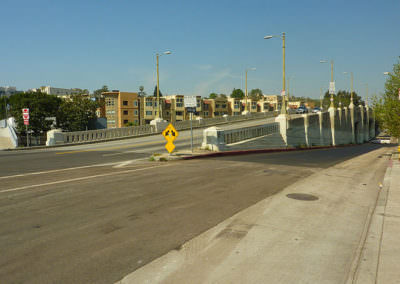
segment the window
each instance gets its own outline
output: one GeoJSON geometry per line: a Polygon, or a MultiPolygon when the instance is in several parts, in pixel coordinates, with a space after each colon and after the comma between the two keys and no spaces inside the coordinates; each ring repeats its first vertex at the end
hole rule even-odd
{"type": "Polygon", "coordinates": [[[222,108],[226,108],[226,104],[222,104],[222,108]]]}
{"type": "Polygon", "coordinates": [[[204,116],[207,116],[205,117],[209,116],[209,112],[207,111],[205,111],[204,114],[204,116]]]}
{"type": "Polygon", "coordinates": [[[138,110],[135,110],[134,113],[134,115],[138,115],[138,110]]]}
{"type": "Polygon", "coordinates": [[[106,98],[106,106],[114,106],[114,99],[112,98],[106,98]]]}
{"type": "Polygon", "coordinates": [[[146,115],[150,115],[151,116],[152,115],[152,111],[146,111],[146,115]]]}
{"type": "Polygon", "coordinates": [[[128,101],[123,101],[123,105],[126,106],[128,106],[128,101]]]}
{"type": "Polygon", "coordinates": [[[207,104],[204,105],[204,110],[209,110],[209,105],[207,104]]]}
{"type": "Polygon", "coordinates": [[[183,103],[176,103],[176,107],[183,107],[183,103]]]}
{"type": "Polygon", "coordinates": [[[138,105],[138,101],[135,100],[134,102],[134,106],[137,107],[138,105]]]}
{"type": "Polygon", "coordinates": [[[215,117],[216,116],[219,116],[219,112],[214,112],[215,117]]]}
{"type": "Polygon", "coordinates": [[[124,125],[128,123],[128,120],[124,120],[123,123],[124,125]]]}
{"type": "Polygon", "coordinates": [[[152,104],[153,106],[152,101],[146,101],[146,106],[152,106],[152,104]]]}
{"type": "Polygon", "coordinates": [[[176,112],[177,117],[178,116],[182,116],[182,112],[181,111],[177,111],[179,112],[176,112]]]}
{"type": "Polygon", "coordinates": [[[218,108],[221,106],[218,104],[216,104],[215,107],[218,108]]]}
{"type": "Polygon", "coordinates": [[[124,110],[123,113],[124,115],[128,115],[128,110],[124,110]]]}

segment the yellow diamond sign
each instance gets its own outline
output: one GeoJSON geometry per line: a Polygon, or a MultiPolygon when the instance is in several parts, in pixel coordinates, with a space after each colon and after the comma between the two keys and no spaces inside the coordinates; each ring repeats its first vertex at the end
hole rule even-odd
{"type": "Polygon", "coordinates": [[[165,146],[165,147],[170,154],[175,148],[175,146],[172,142],[168,142],[165,146]]]}
{"type": "Polygon", "coordinates": [[[167,141],[167,143],[165,147],[170,154],[175,148],[175,144],[174,146],[173,141],[177,138],[179,134],[178,132],[171,123],[165,128],[165,129],[162,133],[162,134],[167,141]]]}

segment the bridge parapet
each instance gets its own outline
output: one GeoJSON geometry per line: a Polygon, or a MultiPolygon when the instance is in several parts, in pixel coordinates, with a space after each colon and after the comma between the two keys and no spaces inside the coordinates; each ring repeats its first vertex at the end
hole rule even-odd
{"type": "Polygon", "coordinates": [[[250,144],[256,149],[261,147],[270,148],[270,146],[287,147],[304,147],[336,145],[341,145],[355,143],[363,143],[374,137],[374,133],[375,123],[373,119],[373,110],[362,106],[355,106],[350,108],[336,109],[331,109],[328,111],[315,114],[289,115],[279,115],[276,119],[276,124],[269,124],[270,130],[263,129],[266,125],[261,126],[224,131],[214,128],[208,132],[209,128],[204,131],[204,138],[202,147],[217,151],[222,151],[233,148],[229,145],[241,143],[245,148],[249,148],[250,144]],[[268,135],[278,133],[280,138],[278,143],[277,135],[268,135]],[[268,139],[275,142],[268,143],[268,139]]]}

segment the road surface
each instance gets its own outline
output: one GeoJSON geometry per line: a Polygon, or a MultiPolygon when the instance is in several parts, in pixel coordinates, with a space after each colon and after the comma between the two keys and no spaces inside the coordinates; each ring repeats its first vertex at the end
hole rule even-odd
{"type": "Polygon", "coordinates": [[[161,162],[149,162],[144,154],[139,151],[118,155],[125,145],[117,145],[118,149],[106,149],[99,144],[92,148],[57,148],[49,150],[37,150],[30,152],[8,152],[1,156],[0,201],[0,283],[113,283],[129,273],[173,249],[178,249],[185,242],[249,206],[320,170],[365,153],[379,149],[383,146],[369,144],[344,148],[239,156],[187,161],[161,162]]]}

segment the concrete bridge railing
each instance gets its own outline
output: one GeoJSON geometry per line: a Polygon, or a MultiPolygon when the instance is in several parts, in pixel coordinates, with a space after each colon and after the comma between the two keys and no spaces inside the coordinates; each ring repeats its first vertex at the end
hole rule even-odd
{"type": "Polygon", "coordinates": [[[212,127],[205,130],[203,138],[202,148],[214,151],[221,151],[228,150],[233,144],[252,139],[267,136],[272,134],[279,133],[280,129],[280,124],[275,122],[270,124],[240,128],[235,129],[223,130],[217,127],[212,127]]]}
{"type": "Polygon", "coordinates": [[[268,134],[274,134],[279,133],[279,137],[276,135],[267,135],[261,138],[258,133],[263,133],[261,129],[266,126],[257,127],[251,130],[246,128],[223,131],[217,128],[210,128],[205,130],[202,147],[212,150],[217,151],[232,149],[251,149],[293,147],[304,147],[352,144],[360,144],[370,140],[375,136],[375,123],[373,110],[367,107],[361,106],[355,106],[350,108],[334,109],[330,109],[324,112],[298,115],[280,115],[275,119],[274,130],[268,134]],[[230,144],[242,141],[240,146],[232,147],[230,144]]]}
{"type": "MultiPolygon", "coordinates": [[[[159,124],[128,127],[107,129],[70,132],[63,132],[59,130],[53,130],[48,132],[48,137],[46,145],[52,145],[73,144],[87,142],[103,141],[127,137],[135,137],[145,135],[160,133],[163,131],[168,122],[159,124]]],[[[192,120],[192,128],[198,128],[242,121],[266,118],[276,117],[278,113],[274,111],[272,112],[256,113],[249,115],[228,116],[215,118],[192,120]]],[[[183,130],[190,129],[190,121],[178,121],[173,123],[173,124],[177,130],[183,130]]]]}

